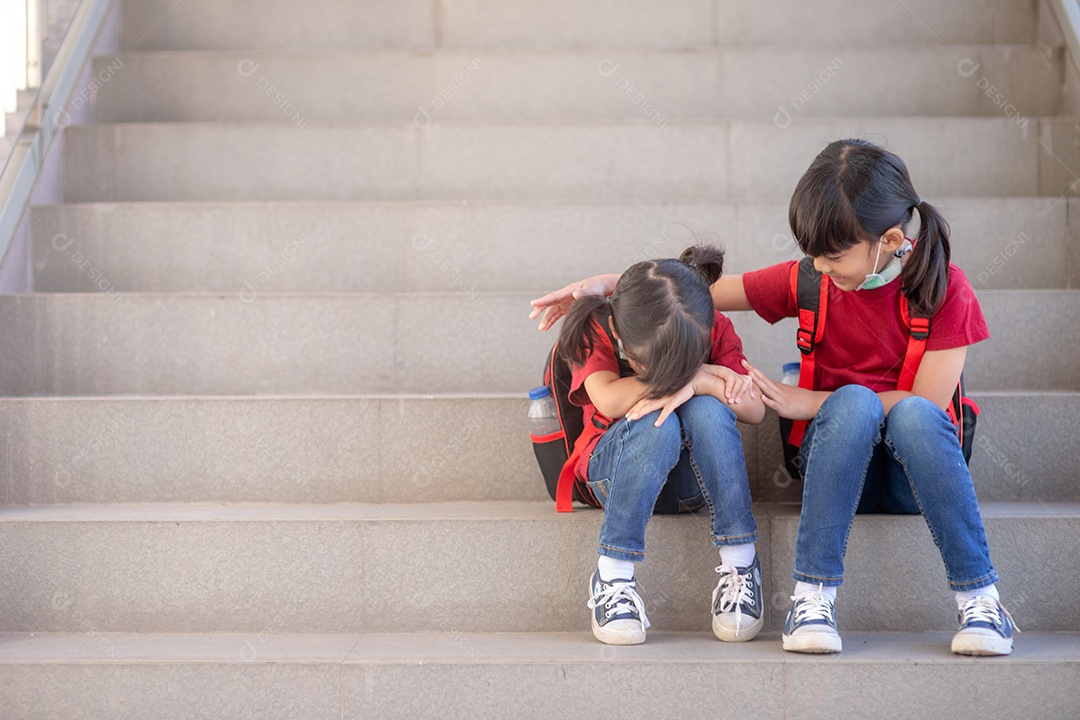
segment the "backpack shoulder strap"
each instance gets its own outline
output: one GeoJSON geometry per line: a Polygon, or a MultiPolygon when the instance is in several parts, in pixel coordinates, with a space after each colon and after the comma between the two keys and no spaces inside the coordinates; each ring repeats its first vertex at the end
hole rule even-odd
{"type": "Polygon", "coordinates": [[[908,344],[897,389],[908,393],[912,390],[916,374],[926,349],[926,344],[930,331],[930,317],[917,313],[912,316],[906,295],[900,292],[900,307],[902,318],[909,332],[908,344]]]}
{"type": "MultiPolygon", "coordinates": [[[[900,304],[901,314],[909,333],[908,343],[897,389],[906,392],[912,391],[915,378],[926,350],[927,341],[930,331],[931,318],[918,313],[912,314],[906,297],[901,291],[900,304]]],[[[974,414],[978,413],[978,405],[965,397],[963,379],[962,375],[947,411],[950,418],[957,427],[958,436],[963,440],[964,428],[963,405],[968,404],[974,408],[974,414]]]]}
{"type": "Polygon", "coordinates": [[[797,345],[804,357],[812,355],[816,346],[823,338],[828,301],[828,280],[813,266],[813,258],[806,256],[791,267],[789,283],[798,311],[799,328],[797,332],[797,345]]]}
{"type": "MultiPolygon", "coordinates": [[[[799,387],[813,390],[815,367],[815,348],[823,340],[828,306],[828,279],[814,268],[813,258],[807,256],[791,266],[789,283],[797,308],[799,327],[797,331],[797,346],[801,354],[799,387]]],[[[794,421],[788,439],[789,444],[800,446],[807,425],[806,421],[794,421]]]]}

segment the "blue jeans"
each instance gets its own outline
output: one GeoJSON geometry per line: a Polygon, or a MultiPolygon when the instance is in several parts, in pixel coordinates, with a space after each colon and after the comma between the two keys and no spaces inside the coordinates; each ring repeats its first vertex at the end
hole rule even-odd
{"type": "Polygon", "coordinates": [[[843,581],[843,562],[854,514],[870,512],[923,515],[944,561],[950,588],[955,591],[971,590],[993,584],[998,578],[990,561],[988,545],[972,481],[951,421],[944,411],[923,397],[908,397],[897,403],[886,418],[880,399],[868,388],[851,384],[832,393],[809,424],[799,454],[804,478],[803,501],[797,537],[794,576],[795,580],[835,587],[843,581]]]}
{"type": "Polygon", "coordinates": [[[663,493],[671,503],[692,510],[704,503],[708,506],[712,522],[711,538],[715,546],[746,544],[757,541],[757,526],[751,511],[751,498],[741,439],[734,412],[715,398],[698,395],[682,405],[658,429],[654,424],[659,411],[634,421],[618,420],[600,439],[589,461],[589,487],[605,509],[598,554],[622,560],[641,561],[644,556],[645,527],[663,493]]]}

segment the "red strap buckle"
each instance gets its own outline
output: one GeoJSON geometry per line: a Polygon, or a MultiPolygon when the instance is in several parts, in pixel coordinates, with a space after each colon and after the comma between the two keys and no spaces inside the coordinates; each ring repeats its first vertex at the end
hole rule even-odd
{"type": "Polygon", "coordinates": [[[813,351],[814,343],[814,331],[800,327],[797,332],[797,345],[800,351],[804,354],[808,354],[813,351]]]}
{"type": "Polygon", "coordinates": [[[928,336],[930,329],[930,322],[928,318],[916,317],[912,317],[910,323],[910,335],[921,341],[928,336]]]}

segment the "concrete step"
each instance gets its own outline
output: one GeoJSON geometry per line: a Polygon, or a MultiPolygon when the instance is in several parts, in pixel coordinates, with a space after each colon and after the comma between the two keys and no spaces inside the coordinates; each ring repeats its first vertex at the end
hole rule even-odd
{"type": "Polygon", "coordinates": [[[811,37],[818,44],[865,44],[934,45],[941,43],[1025,43],[1034,41],[1038,26],[1036,0],[959,0],[944,5],[933,0],[909,0],[899,5],[889,0],[871,0],[854,6],[841,0],[781,0],[761,9],[736,0],[676,0],[660,5],[643,0],[606,0],[585,5],[569,0],[547,0],[537,3],[474,0],[450,2],[443,0],[376,0],[357,5],[346,0],[320,0],[299,6],[282,0],[217,3],[212,0],[186,0],[181,6],[166,0],[123,3],[122,44],[128,50],[159,50],[273,48],[451,47],[620,46],[673,47],[716,44],[807,44],[811,37]]]}
{"type": "MultiPolygon", "coordinates": [[[[239,292],[246,280],[266,292],[457,292],[464,277],[487,292],[553,288],[588,275],[625,268],[638,260],[674,256],[698,237],[727,247],[726,271],[737,274],[799,255],[788,228],[787,203],[539,202],[484,202],[320,203],[98,203],[34,207],[32,216],[34,289],[41,292],[239,292]],[[521,262],[522,248],[534,249],[527,263],[521,262]]],[[[1080,262],[1074,258],[1080,239],[1075,198],[929,198],[947,217],[952,229],[953,261],[965,269],[976,289],[1080,288],[1080,262]]]]}
{"type": "Polygon", "coordinates": [[[522,396],[441,396],[400,396],[219,398],[113,398],[0,400],[4,467],[0,504],[172,502],[416,503],[470,500],[543,500],[547,494],[529,443],[524,421],[528,401],[522,396]]]}
{"type": "MultiPolygon", "coordinates": [[[[555,333],[539,333],[528,319],[529,301],[539,293],[482,293],[462,274],[463,289],[455,293],[375,294],[276,294],[259,292],[253,278],[230,294],[151,295],[113,292],[0,296],[0,334],[22,340],[0,347],[0,394],[11,396],[138,394],[163,395],[214,395],[525,392],[536,384],[555,333]]],[[[1080,348],[1080,290],[1006,290],[982,292],[979,298],[995,341],[972,349],[965,368],[972,390],[1080,390],[1080,365],[1073,361],[1080,348]]],[[[796,357],[794,318],[769,327],[750,312],[731,314],[751,361],[774,370],[796,357]]]]}
{"type": "Polygon", "coordinates": [[[806,167],[831,138],[865,136],[887,145],[906,159],[919,192],[928,196],[1019,196],[1075,194],[1071,184],[1079,177],[1068,163],[1074,118],[879,118],[845,119],[739,120],[702,122],[672,121],[659,128],[654,121],[476,123],[443,121],[422,129],[411,125],[390,125],[263,123],[106,124],[67,128],[64,150],[64,197],[67,202],[162,200],[166,201],[305,200],[332,201],[454,198],[543,199],[786,200],[806,167]]]}
{"type": "Polygon", "coordinates": [[[410,123],[425,127],[434,120],[591,119],[650,119],[660,126],[673,118],[803,116],[952,116],[1053,115],[1062,111],[1064,55],[1062,48],[1024,45],[932,46],[913,54],[909,48],[845,48],[737,47],[666,50],[590,49],[489,50],[419,50],[139,53],[95,58],[95,77],[110,77],[95,98],[95,120],[101,122],[237,121],[290,121],[301,127],[312,121],[410,123]],[[315,81],[334,77],[333,83],[315,81]]]}
{"type": "MultiPolygon", "coordinates": [[[[549,502],[489,502],[410,505],[79,505],[0,508],[0,631],[5,632],[262,632],[440,632],[449,624],[460,633],[578,631],[588,629],[585,582],[593,566],[602,513],[596,509],[558,515],[549,502]],[[445,548],[435,563],[426,548],[445,548]]],[[[955,607],[937,550],[921,516],[871,516],[857,517],[848,546],[846,582],[838,598],[838,622],[845,631],[946,631],[955,628],[955,607]],[[897,602],[918,586],[921,602],[897,602]]],[[[1033,631],[1065,631],[1080,628],[1080,606],[1074,600],[1080,556],[1080,503],[983,503],[983,516],[1003,598],[1021,627],[1033,631]]],[[[655,517],[648,526],[647,555],[637,574],[655,629],[706,631],[710,628],[709,595],[716,581],[717,554],[710,542],[707,515],[655,517]]],[[[754,511],[760,528],[768,630],[779,630],[793,584],[790,576],[798,515],[795,506],[757,504],[754,511]]]]}
{"type": "MultiPolygon", "coordinates": [[[[0,457],[4,457],[0,504],[189,502],[404,503],[549,499],[523,425],[528,401],[522,396],[439,396],[430,397],[106,398],[0,399],[0,457]]],[[[971,464],[978,495],[982,501],[1080,501],[1080,477],[1073,461],[1073,429],[1080,416],[1080,395],[1073,393],[979,393],[974,396],[982,407],[971,464]]],[[[800,502],[802,483],[792,482],[784,472],[777,421],[771,416],[758,426],[740,426],[753,497],[762,502],[800,502]]]]}
{"type": "Polygon", "coordinates": [[[756,719],[858,717],[870,702],[922,717],[965,717],[980,710],[1003,717],[1026,717],[1037,709],[1040,718],[1071,720],[1077,708],[1075,688],[1080,678],[1080,637],[1075,633],[1023,633],[1012,656],[986,661],[950,656],[948,633],[845,633],[845,651],[839,656],[815,657],[782,652],[776,636],[764,636],[752,643],[723,645],[706,635],[650,631],[647,644],[637,647],[600,646],[588,633],[482,634],[460,633],[450,623],[436,634],[296,635],[273,632],[243,635],[24,634],[0,635],[0,697],[11,720],[86,715],[115,718],[246,717],[336,719],[341,717],[426,718],[595,717],[610,709],[612,687],[633,687],[635,712],[645,717],[723,717],[732,706],[753,707],[756,719]],[[723,692],[686,693],[686,678],[723,678],[723,692]],[[513,700],[492,688],[514,688],[513,700]]]}

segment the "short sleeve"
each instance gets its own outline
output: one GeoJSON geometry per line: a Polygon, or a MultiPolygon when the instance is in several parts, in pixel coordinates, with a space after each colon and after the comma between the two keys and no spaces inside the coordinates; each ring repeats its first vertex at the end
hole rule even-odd
{"type": "Polygon", "coordinates": [[[963,271],[950,264],[948,286],[945,298],[931,320],[931,330],[926,346],[928,351],[942,350],[967,346],[989,339],[990,333],[973,288],[963,271]]]}
{"type": "Polygon", "coordinates": [[[743,274],[744,291],[752,308],[758,315],[771,324],[774,324],[783,318],[796,316],[797,312],[796,303],[790,288],[790,277],[791,267],[797,262],[793,260],[781,263],[759,270],[743,274]]]}
{"type": "Polygon", "coordinates": [[[609,371],[619,376],[620,371],[618,362],[608,335],[594,320],[593,329],[596,339],[585,362],[582,366],[573,366],[571,370],[571,387],[568,397],[573,404],[582,407],[592,404],[584,385],[585,379],[591,374],[602,371],[609,371]]]}
{"type": "Polygon", "coordinates": [[[715,316],[713,345],[710,356],[711,364],[723,366],[741,374],[748,374],[741,362],[745,359],[741,340],[735,331],[734,326],[728,318],[717,312],[715,316]]]}

